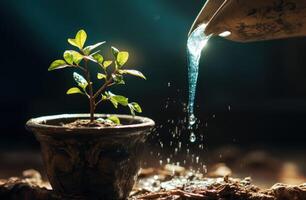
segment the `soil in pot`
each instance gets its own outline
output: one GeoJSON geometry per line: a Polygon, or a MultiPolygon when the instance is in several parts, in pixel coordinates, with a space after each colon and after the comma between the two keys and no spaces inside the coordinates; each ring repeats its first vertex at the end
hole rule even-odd
{"type": "Polygon", "coordinates": [[[60,124],[64,127],[73,129],[74,128],[91,127],[114,127],[119,125],[112,122],[108,121],[107,122],[99,120],[94,120],[92,123],[90,120],[82,119],[78,119],[78,120],[65,124],[66,123],[62,123],[60,124]]]}

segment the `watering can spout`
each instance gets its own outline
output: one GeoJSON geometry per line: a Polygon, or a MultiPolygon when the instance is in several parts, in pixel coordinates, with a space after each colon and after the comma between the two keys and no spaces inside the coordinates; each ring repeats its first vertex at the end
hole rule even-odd
{"type": "Polygon", "coordinates": [[[208,24],[208,23],[213,17],[216,12],[217,14],[217,11],[222,5],[226,0],[208,0],[204,5],[199,13],[191,27],[191,28],[188,34],[189,36],[199,25],[204,24],[208,24]]]}
{"type": "Polygon", "coordinates": [[[244,42],[267,40],[286,38],[293,37],[306,36],[306,0],[208,0],[205,4],[191,27],[189,34],[202,23],[207,24],[205,31],[204,31],[206,35],[219,35],[233,41],[244,42]]]}

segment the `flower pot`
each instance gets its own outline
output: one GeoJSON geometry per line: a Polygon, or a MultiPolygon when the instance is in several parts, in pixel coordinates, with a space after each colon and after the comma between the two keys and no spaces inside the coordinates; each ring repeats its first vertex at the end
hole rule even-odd
{"type": "MultiPolygon", "coordinates": [[[[64,128],[60,123],[68,123],[78,119],[89,119],[89,114],[67,114],[42,117],[32,119],[27,122],[26,127],[34,133],[41,146],[42,156],[48,177],[53,189],[57,192],[67,195],[77,196],[90,199],[119,200],[127,198],[135,182],[140,167],[141,155],[143,151],[144,143],[151,129],[154,125],[154,121],[148,118],[136,116],[122,115],[116,115],[121,121],[122,125],[111,127],[98,127],[64,128]]],[[[108,115],[96,114],[96,117],[105,117],[108,115]]]]}

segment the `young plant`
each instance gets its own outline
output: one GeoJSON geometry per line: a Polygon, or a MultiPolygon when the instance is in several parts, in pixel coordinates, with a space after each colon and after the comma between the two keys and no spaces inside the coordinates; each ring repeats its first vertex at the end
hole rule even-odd
{"type": "MultiPolygon", "coordinates": [[[[131,75],[146,79],[144,75],[139,71],[131,69],[126,69],[125,65],[129,57],[129,53],[125,51],[120,51],[114,47],[111,47],[113,58],[112,60],[107,60],[100,54],[100,50],[96,50],[106,42],[100,42],[96,44],[84,47],[87,37],[85,30],[79,30],[74,38],[69,38],[68,43],[77,48],[78,51],[72,50],[66,50],[63,55],[63,59],[53,61],[48,69],[50,71],[66,68],[74,68],[83,73],[83,76],[76,72],[73,73],[73,77],[77,84],[77,87],[70,88],[67,92],[68,95],[75,94],[80,94],[85,96],[89,99],[90,115],[90,123],[93,123],[95,119],[95,112],[98,105],[105,101],[110,101],[116,109],[120,105],[128,107],[132,115],[135,115],[135,112],[140,113],[143,111],[137,102],[129,102],[127,97],[121,95],[117,95],[108,90],[108,88],[114,85],[118,85],[125,84],[124,79],[124,75],[128,74],[131,75]],[[94,91],[89,62],[96,64],[100,72],[96,74],[96,78],[101,82],[98,90],[94,91]]],[[[114,116],[110,116],[107,120],[120,125],[120,120],[114,116]]]]}

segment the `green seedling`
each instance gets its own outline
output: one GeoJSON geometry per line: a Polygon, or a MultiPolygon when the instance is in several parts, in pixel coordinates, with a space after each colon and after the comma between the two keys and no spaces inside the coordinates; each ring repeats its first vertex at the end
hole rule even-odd
{"type": "MultiPolygon", "coordinates": [[[[67,90],[67,95],[80,94],[85,96],[89,99],[90,115],[90,123],[95,122],[95,112],[98,105],[103,102],[110,101],[116,109],[119,105],[128,107],[132,115],[135,115],[135,112],[139,113],[143,112],[139,104],[135,102],[129,102],[128,98],[124,96],[115,94],[108,90],[112,85],[120,85],[125,84],[124,79],[124,75],[131,75],[146,79],[146,77],[139,71],[131,69],[127,69],[125,66],[128,60],[130,54],[126,51],[119,51],[116,47],[111,47],[113,58],[109,60],[104,58],[100,53],[99,48],[106,42],[100,42],[93,45],[84,46],[88,36],[84,30],[79,30],[74,38],[69,38],[68,43],[78,49],[76,50],[66,50],[63,55],[63,59],[56,60],[52,62],[48,70],[51,71],[66,68],[71,68],[79,70],[73,73],[73,78],[78,85],[67,90]],[[96,76],[98,86],[96,92],[94,89],[92,79],[92,73],[89,66],[90,61],[98,67],[99,71],[96,76]],[[81,75],[78,71],[83,72],[81,75]]],[[[116,124],[120,124],[120,120],[116,116],[112,115],[106,119],[99,119],[98,121],[110,121],[116,124]]]]}

